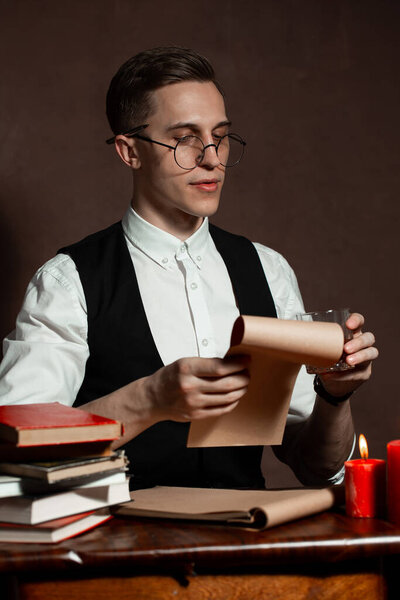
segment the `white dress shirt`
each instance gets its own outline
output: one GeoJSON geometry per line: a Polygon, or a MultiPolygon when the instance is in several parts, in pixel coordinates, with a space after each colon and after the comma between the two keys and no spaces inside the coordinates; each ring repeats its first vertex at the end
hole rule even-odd
{"type": "MultiPolygon", "coordinates": [[[[207,218],[195,233],[184,242],[142,219],[133,209],[129,208],[123,219],[123,228],[128,249],[135,267],[139,288],[152,334],[163,363],[168,364],[182,357],[223,357],[229,347],[232,325],[239,314],[227,268],[209,233],[207,218]]],[[[0,367],[0,402],[4,404],[58,401],[72,406],[83,380],[89,351],[87,340],[87,309],[82,285],[74,262],[68,255],[59,254],[40,267],[28,286],[22,308],[17,318],[16,328],[3,342],[4,357],[0,367]]],[[[295,275],[285,259],[275,251],[259,244],[255,245],[269,284],[279,318],[290,319],[304,310],[295,275]]],[[[302,369],[298,378],[290,407],[289,422],[305,419],[312,411],[315,397],[310,376],[302,369]]]]}
{"type": "MultiPolygon", "coordinates": [[[[206,218],[198,230],[184,242],[142,219],[133,209],[129,208],[123,218],[123,229],[128,249],[135,267],[139,288],[152,334],[163,363],[168,364],[182,357],[223,357],[229,347],[232,325],[239,314],[227,268],[211,237],[206,218]]],[[[60,402],[72,406],[83,380],[89,351],[87,340],[87,308],[81,281],[74,262],[68,255],[58,254],[39,269],[29,284],[14,330],[3,342],[4,357],[0,367],[0,404],[60,402]]],[[[278,318],[291,319],[304,310],[295,274],[285,259],[277,252],[260,244],[255,243],[275,304],[278,318]]],[[[302,366],[293,392],[287,424],[305,420],[312,412],[315,400],[311,377],[302,366]]],[[[329,481],[336,484],[343,479],[343,469],[329,481]]]]}

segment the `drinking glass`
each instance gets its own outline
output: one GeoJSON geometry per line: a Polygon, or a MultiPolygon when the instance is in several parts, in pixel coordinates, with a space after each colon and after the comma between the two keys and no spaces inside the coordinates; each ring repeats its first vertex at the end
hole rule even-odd
{"type": "MultiPolygon", "coordinates": [[[[351,313],[349,308],[343,308],[341,309],[331,309],[323,311],[316,311],[304,313],[300,313],[296,315],[296,320],[310,321],[314,321],[338,323],[342,328],[344,335],[344,343],[353,338],[353,332],[346,327],[346,322],[351,313]]],[[[354,366],[346,363],[346,354],[344,351],[339,361],[330,367],[316,367],[312,365],[306,365],[307,372],[311,374],[316,374],[337,371],[342,371],[355,368],[354,366]]]]}

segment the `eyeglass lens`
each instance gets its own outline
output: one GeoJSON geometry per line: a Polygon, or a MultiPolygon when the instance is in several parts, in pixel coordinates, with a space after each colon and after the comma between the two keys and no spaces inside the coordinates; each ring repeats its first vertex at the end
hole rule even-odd
{"type": "MultiPolygon", "coordinates": [[[[203,160],[204,154],[204,145],[201,139],[196,136],[186,136],[178,142],[175,151],[175,159],[178,165],[185,169],[193,169],[203,160]]],[[[242,157],[244,149],[244,143],[231,134],[222,137],[216,145],[217,156],[222,165],[228,167],[236,165],[242,157]]],[[[212,147],[205,151],[216,151],[212,147]]]]}

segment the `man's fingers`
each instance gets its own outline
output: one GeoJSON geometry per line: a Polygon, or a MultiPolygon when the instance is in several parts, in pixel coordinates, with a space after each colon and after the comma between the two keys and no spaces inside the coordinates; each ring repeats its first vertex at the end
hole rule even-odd
{"type": "Polygon", "coordinates": [[[178,368],[182,375],[191,374],[197,377],[224,377],[230,374],[240,372],[248,367],[250,358],[248,356],[240,355],[235,356],[230,356],[222,359],[218,358],[198,358],[198,357],[182,359],[178,361],[178,368]]]}
{"type": "Polygon", "coordinates": [[[348,354],[352,354],[360,350],[374,345],[375,343],[375,336],[370,332],[365,332],[347,342],[344,346],[344,351],[348,354]]]}
{"type": "Polygon", "coordinates": [[[193,398],[187,400],[186,405],[177,410],[173,418],[179,420],[190,421],[215,416],[229,412],[235,408],[246,391],[246,389],[236,390],[227,394],[200,394],[193,398]]]}
{"type": "Polygon", "coordinates": [[[346,322],[346,326],[351,330],[353,331],[353,335],[356,335],[361,329],[364,324],[365,321],[364,316],[359,313],[352,313],[349,317],[346,322]]]}
{"type": "Polygon", "coordinates": [[[231,375],[227,375],[223,377],[213,378],[202,378],[198,380],[198,388],[200,392],[207,394],[224,394],[236,390],[242,389],[248,386],[250,379],[247,369],[231,375]]]}
{"type": "Polygon", "coordinates": [[[352,354],[346,357],[346,362],[351,365],[359,367],[363,364],[369,363],[378,357],[379,353],[376,347],[369,347],[368,348],[364,348],[358,352],[352,354]]]}
{"type": "Polygon", "coordinates": [[[188,400],[188,405],[192,404],[192,407],[204,409],[208,407],[210,408],[218,406],[225,406],[233,403],[239,400],[245,394],[247,390],[247,386],[246,386],[239,389],[235,389],[225,393],[208,393],[198,394],[197,397],[188,400]]]}
{"type": "Polygon", "coordinates": [[[236,408],[239,403],[239,399],[237,401],[227,405],[221,405],[209,406],[203,409],[199,409],[193,412],[193,413],[188,420],[197,420],[204,419],[212,417],[218,417],[222,415],[230,412],[236,408]]]}

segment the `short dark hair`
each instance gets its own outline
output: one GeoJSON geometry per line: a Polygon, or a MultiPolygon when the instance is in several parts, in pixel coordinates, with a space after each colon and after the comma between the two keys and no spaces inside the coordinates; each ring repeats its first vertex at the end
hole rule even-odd
{"type": "Polygon", "coordinates": [[[155,90],[166,85],[184,81],[213,82],[222,95],[222,90],[215,78],[214,69],[206,58],[190,49],[172,46],[173,47],[158,47],[144,51],[132,57],[122,65],[112,79],[108,90],[106,102],[106,110],[109,123],[114,135],[120,134],[144,123],[152,110],[151,93],[155,90]]]}

